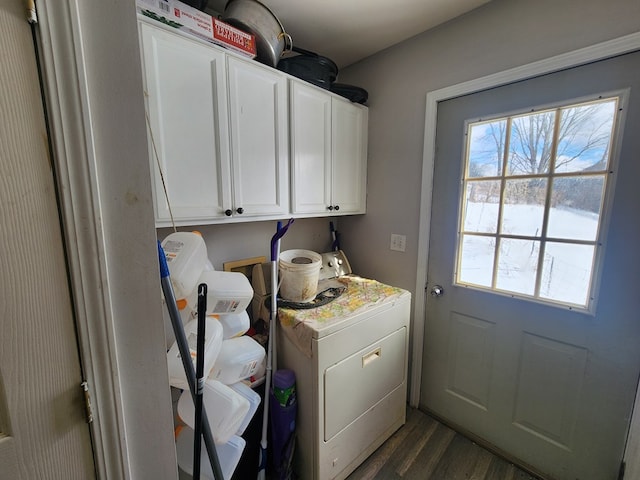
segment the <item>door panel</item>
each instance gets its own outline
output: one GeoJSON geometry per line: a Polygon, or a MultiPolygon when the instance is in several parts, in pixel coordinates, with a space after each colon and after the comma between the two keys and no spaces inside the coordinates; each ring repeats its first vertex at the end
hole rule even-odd
{"type": "Polygon", "coordinates": [[[332,98],[332,169],[331,174],[332,182],[332,205],[339,207],[341,213],[364,213],[366,200],[366,169],[367,153],[366,134],[368,126],[368,110],[360,106],[337,98],[332,98]]]}
{"type": "Polygon", "coordinates": [[[291,139],[292,183],[292,213],[309,213],[326,212],[327,207],[331,204],[331,147],[332,143],[331,132],[331,96],[304,81],[290,80],[291,117],[290,121],[291,139]]]}
{"type": "Polygon", "coordinates": [[[634,209],[640,202],[637,182],[640,175],[638,129],[640,125],[640,81],[636,73],[640,70],[640,53],[634,53],[442,102],[438,106],[435,165],[428,278],[429,288],[437,283],[444,287],[444,294],[427,298],[421,406],[474,434],[546,475],[556,479],[615,480],[621,461],[640,370],[639,325],[640,300],[635,289],[640,281],[640,256],[636,247],[640,239],[640,220],[634,209]],[[602,95],[622,90],[629,103],[622,103],[622,142],[613,146],[619,160],[612,170],[611,197],[602,210],[608,215],[596,248],[602,250],[603,262],[597,272],[599,288],[593,312],[581,310],[455,284],[454,275],[457,251],[466,121],[527,112],[534,107],[562,105],[569,101],[596,100],[602,95]]]}
{"type": "Polygon", "coordinates": [[[447,389],[451,394],[465,400],[481,409],[486,409],[488,405],[488,398],[491,376],[491,361],[493,357],[495,345],[495,323],[454,312],[452,312],[449,346],[447,389]]]}
{"type": "Polygon", "coordinates": [[[30,27],[24,19],[24,3],[17,0],[10,0],[0,6],[0,50],[5,61],[0,62],[0,242],[0,307],[0,480],[78,479],[82,480],[95,478],[90,432],[84,418],[83,397],[80,385],[82,380],[63,244],[58,214],[54,180],[47,148],[46,132],[30,27]]]}
{"type": "Polygon", "coordinates": [[[225,54],[194,41],[140,21],[139,25],[142,48],[146,103],[149,117],[149,150],[152,154],[151,169],[154,173],[154,193],[156,221],[167,222],[172,220],[172,214],[178,219],[197,219],[225,218],[224,211],[231,207],[230,174],[225,54]]]}
{"type": "Polygon", "coordinates": [[[234,208],[242,208],[246,215],[287,214],[289,205],[287,127],[288,123],[286,79],[276,72],[261,65],[229,56],[227,60],[229,95],[229,109],[231,136],[234,208]]]}

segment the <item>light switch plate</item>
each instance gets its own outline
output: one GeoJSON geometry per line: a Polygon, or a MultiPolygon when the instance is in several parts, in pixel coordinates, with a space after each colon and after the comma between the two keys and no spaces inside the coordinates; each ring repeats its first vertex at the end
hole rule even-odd
{"type": "Polygon", "coordinates": [[[391,234],[390,249],[394,251],[405,252],[406,248],[406,236],[398,234],[391,234]]]}

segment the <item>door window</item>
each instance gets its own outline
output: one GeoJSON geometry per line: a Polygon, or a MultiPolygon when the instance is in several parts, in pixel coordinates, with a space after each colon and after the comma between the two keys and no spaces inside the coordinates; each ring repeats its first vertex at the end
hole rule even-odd
{"type": "Polygon", "coordinates": [[[588,310],[592,308],[599,239],[603,217],[603,207],[611,173],[611,153],[620,99],[616,96],[486,120],[467,122],[462,195],[460,213],[455,282],[460,285],[469,286],[560,305],[588,310]]]}

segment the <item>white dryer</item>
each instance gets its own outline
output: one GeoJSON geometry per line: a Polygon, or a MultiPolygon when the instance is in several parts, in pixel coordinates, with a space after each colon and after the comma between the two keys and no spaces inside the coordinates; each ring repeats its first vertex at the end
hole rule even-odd
{"type": "Polygon", "coordinates": [[[408,340],[411,296],[408,291],[352,275],[347,259],[341,251],[324,254],[318,291],[331,287],[344,286],[347,290],[331,303],[311,309],[280,308],[277,345],[278,367],[295,371],[298,396],[297,438],[294,459],[294,471],[300,479],[311,480],[344,479],[405,422],[408,366],[408,340]]]}

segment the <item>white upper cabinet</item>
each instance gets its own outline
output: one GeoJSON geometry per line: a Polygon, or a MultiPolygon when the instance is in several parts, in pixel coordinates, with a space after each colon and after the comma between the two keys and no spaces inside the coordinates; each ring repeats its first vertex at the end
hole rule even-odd
{"type": "Polygon", "coordinates": [[[220,51],[148,24],[140,22],[140,28],[143,63],[143,71],[151,160],[153,191],[157,225],[170,224],[171,218],[169,206],[175,220],[202,221],[225,217],[224,210],[231,208],[230,161],[225,64],[225,55],[220,51]]]}
{"type": "Polygon", "coordinates": [[[234,215],[275,215],[285,215],[289,213],[288,136],[287,87],[286,78],[278,71],[254,62],[228,56],[229,107],[233,176],[234,215]]]}
{"type": "Polygon", "coordinates": [[[334,210],[342,214],[351,213],[365,213],[366,207],[367,132],[368,126],[368,109],[357,104],[334,97],[332,101],[332,203],[334,210]]]}
{"type": "Polygon", "coordinates": [[[216,47],[207,45],[145,22],[140,23],[146,102],[150,128],[149,139],[152,165],[156,224],[162,226],[171,225],[171,212],[175,222],[181,224],[199,224],[259,217],[280,217],[289,213],[288,140],[288,106],[286,77],[279,72],[256,62],[240,59],[216,47]]]}
{"type": "Polygon", "coordinates": [[[277,70],[200,40],[191,38],[151,20],[140,17],[139,24],[154,203],[157,226],[208,224],[282,218],[289,215],[300,217],[366,213],[367,108],[350,102],[334,94],[277,70]]]}
{"type": "Polygon", "coordinates": [[[365,213],[366,207],[367,109],[361,106],[342,99],[326,91],[301,81],[291,80],[290,85],[291,104],[290,115],[292,182],[292,213],[297,214],[320,215],[333,215],[365,213]]]}
{"type": "Polygon", "coordinates": [[[332,155],[331,134],[331,96],[317,88],[313,88],[305,83],[291,80],[290,84],[291,100],[291,154],[292,176],[292,213],[329,213],[328,207],[331,203],[331,159],[332,155]]]}

